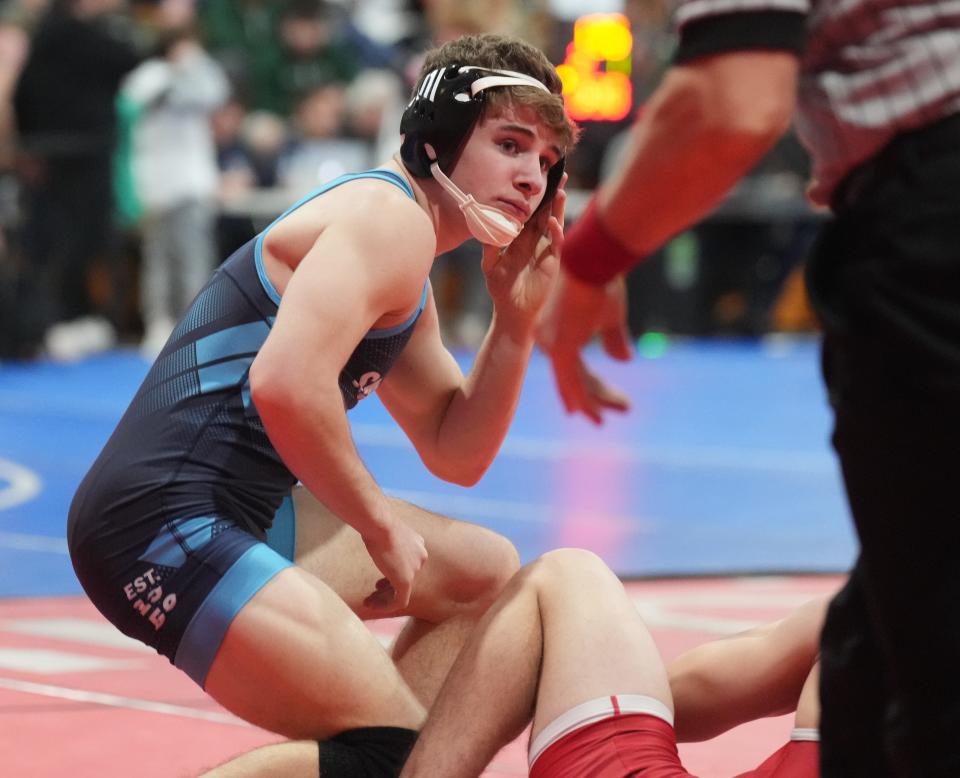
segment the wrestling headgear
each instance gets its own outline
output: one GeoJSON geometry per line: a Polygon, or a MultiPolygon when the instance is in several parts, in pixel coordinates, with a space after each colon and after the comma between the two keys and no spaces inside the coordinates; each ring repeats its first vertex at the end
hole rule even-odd
{"type": "MultiPolygon", "coordinates": [[[[502,86],[527,86],[550,92],[546,86],[531,76],[514,71],[471,66],[452,65],[431,71],[424,77],[416,94],[408,105],[401,120],[400,130],[404,137],[401,149],[401,159],[410,173],[418,177],[433,177],[458,202],[472,234],[482,242],[503,247],[509,244],[521,231],[523,225],[494,208],[477,203],[471,195],[463,194],[444,173],[452,171],[467,140],[482,112],[487,88],[502,86]]],[[[550,168],[543,203],[550,201],[563,175],[564,162],[562,158],[550,168]]]]}

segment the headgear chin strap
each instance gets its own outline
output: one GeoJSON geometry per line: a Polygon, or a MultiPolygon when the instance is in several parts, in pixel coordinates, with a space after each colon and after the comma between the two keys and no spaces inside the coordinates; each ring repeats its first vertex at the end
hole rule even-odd
{"type": "MultiPolygon", "coordinates": [[[[439,163],[435,161],[431,165],[430,170],[434,178],[446,192],[454,198],[463,214],[471,234],[480,242],[503,248],[509,245],[522,231],[523,225],[496,208],[478,203],[472,195],[467,195],[449,178],[440,170],[439,163]]],[[[430,145],[426,144],[427,152],[433,154],[434,151],[430,145]]]]}

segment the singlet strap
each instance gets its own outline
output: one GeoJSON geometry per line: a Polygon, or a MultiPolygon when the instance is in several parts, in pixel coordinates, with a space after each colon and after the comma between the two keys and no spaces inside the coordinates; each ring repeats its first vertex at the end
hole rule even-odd
{"type": "Polygon", "coordinates": [[[394,171],[383,169],[374,169],[357,173],[342,175],[302,197],[271,222],[267,227],[258,234],[255,244],[255,261],[257,273],[264,291],[275,304],[280,305],[281,296],[265,272],[262,253],[262,243],[267,233],[278,223],[297,209],[317,197],[343,184],[354,180],[367,179],[380,180],[394,185],[401,189],[410,199],[416,199],[410,184],[400,175],[394,171]]]}
{"type": "Polygon", "coordinates": [[[421,314],[425,306],[429,289],[429,281],[425,281],[420,301],[416,310],[408,319],[397,325],[387,328],[369,330],[365,336],[365,339],[374,339],[390,337],[399,333],[412,326],[421,314]]]}

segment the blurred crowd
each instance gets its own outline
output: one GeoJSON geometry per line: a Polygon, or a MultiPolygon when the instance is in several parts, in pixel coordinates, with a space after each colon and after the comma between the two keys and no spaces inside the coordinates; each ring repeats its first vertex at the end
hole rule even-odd
{"type": "MultiPolygon", "coordinates": [[[[618,142],[672,55],[667,0],[596,1],[531,0],[0,0],[0,357],[74,359],[127,341],[154,355],[213,268],[299,196],[341,174],[377,165],[399,148],[398,121],[427,48],[466,33],[503,32],[521,36],[545,50],[554,62],[562,62],[576,15],[594,11],[619,11],[629,18],[633,34],[631,80],[636,108],[619,122],[586,122],[583,142],[568,162],[570,190],[590,190],[617,160],[618,142]]],[[[631,319],[635,330],[762,332],[776,325],[774,301],[803,252],[814,219],[800,207],[806,158],[787,140],[732,203],[727,217],[678,241],[638,271],[631,319]],[[694,284],[703,252],[734,252],[743,258],[715,284],[694,284]],[[789,218],[751,217],[754,202],[783,202],[789,218]],[[757,245],[744,257],[746,235],[757,245]]],[[[475,244],[437,261],[432,281],[452,345],[476,345],[489,316],[475,244]]],[[[804,329],[803,320],[781,326],[804,329]]]]}

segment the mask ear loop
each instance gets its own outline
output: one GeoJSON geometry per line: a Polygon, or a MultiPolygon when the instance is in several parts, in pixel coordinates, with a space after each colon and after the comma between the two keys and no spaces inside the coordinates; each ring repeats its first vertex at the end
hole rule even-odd
{"type": "Polygon", "coordinates": [[[445,191],[449,193],[457,202],[461,210],[473,210],[480,214],[482,218],[492,218],[503,225],[513,227],[515,221],[495,208],[478,203],[473,196],[465,193],[448,177],[444,174],[436,160],[434,149],[428,144],[424,144],[424,148],[433,160],[431,164],[430,169],[435,179],[445,191]]]}
{"type": "Polygon", "coordinates": [[[443,172],[439,167],[438,159],[435,151],[431,144],[425,143],[424,148],[431,162],[430,169],[433,176],[443,189],[455,199],[458,205],[462,208],[475,201],[473,197],[462,192],[443,172]]]}
{"type": "Polygon", "coordinates": [[[481,242],[504,247],[513,241],[522,230],[523,226],[495,208],[484,206],[477,202],[473,196],[463,193],[441,170],[435,158],[435,150],[428,144],[423,145],[429,157],[433,158],[430,168],[433,177],[441,186],[457,203],[466,220],[469,229],[472,235],[481,242]]]}

